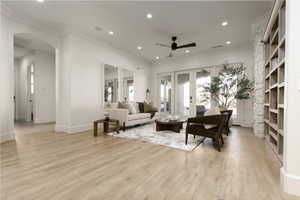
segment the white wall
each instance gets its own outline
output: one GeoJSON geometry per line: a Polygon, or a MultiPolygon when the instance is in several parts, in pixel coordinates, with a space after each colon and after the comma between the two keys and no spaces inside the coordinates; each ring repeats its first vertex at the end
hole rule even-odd
{"type": "Polygon", "coordinates": [[[64,118],[58,122],[56,128],[58,131],[71,132],[76,132],[90,129],[92,126],[92,121],[102,117],[103,90],[104,79],[103,81],[104,64],[108,64],[114,66],[125,68],[134,72],[134,78],[137,100],[145,100],[145,92],[148,85],[147,77],[146,73],[150,74],[149,64],[132,56],[113,48],[106,44],[98,41],[92,41],[82,36],[72,34],[64,38],[62,65],[62,72],[60,76],[64,78],[61,87],[64,92],[64,107],[59,111],[64,118]]]}
{"type": "Polygon", "coordinates": [[[116,49],[105,43],[89,39],[85,36],[69,35],[65,37],[61,37],[51,30],[37,28],[32,24],[28,25],[19,18],[0,1],[1,15],[0,43],[1,47],[0,88],[2,93],[0,97],[0,130],[1,142],[14,138],[14,111],[13,107],[14,83],[14,73],[13,38],[15,34],[24,33],[30,33],[36,38],[46,42],[55,48],[56,82],[56,126],[57,131],[73,132],[90,129],[91,121],[101,117],[101,110],[103,94],[102,81],[103,83],[103,65],[108,64],[128,69],[134,71],[136,94],[136,100],[145,100],[145,90],[149,87],[150,71],[149,66],[150,64],[132,55],[116,49]]]}
{"type": "MultiPolygon", "coordinates": [[[[170,59],[161,61],[153,66],[152,77],[152,85],[151,83],[152,97],[153,101],[157,104],[157,100],[159,99],[158,92],[158,88],[156,84],[158,83],[158,74],[163,73],[172,72],[191,69],[198,68],[220,65],[220,64],[229,63],[243,62],[247,69],[246,73],[251,80],[253,80],[253,68],[254,64],[253,55],[253,48],[249,40],[249,43],[236,47],[231,47],[220,49],[212,49],[212,50],[194,55],[188,55],[177,57],[170,59]]],[[[238,122],[243,126],[252,126],[253,120],[253,106],[252,99],[237,102],[238,104],[238,115],[239,117],[238,122]]]]}
{"type": "MultiPolygon", "coordinates": [[[[1,93],[0,98],[0,142],[8,140],[14,139],[14,104],[13,100],[14,90],[14,51],[13,38],[15,34],[24,33],[29,33],[33,35],[37,38],[41,40],[46,42],[57,49],[58,53],[61,46],[61,39],[55,33],[50,30],[40,30],[31,25],[25,25],[21,19],[17,17],[0,1],[0,46],[0,88],[1,93]]],[[[57,68],[60,63],[58,61],[57,68]]],[[[58,58],[61,56],[57,56],[58,58]]]]}

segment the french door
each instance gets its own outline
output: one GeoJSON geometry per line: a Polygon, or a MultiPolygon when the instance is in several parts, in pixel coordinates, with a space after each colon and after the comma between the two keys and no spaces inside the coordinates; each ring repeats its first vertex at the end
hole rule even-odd
{"type": "Polygon", "coordinates": [[[173,89],[172,82],[172,76],[171,74],[167,74],[167,75],[160,76],[159,84],[160,96],[160,113],[167,114],[171,114],[172,112],[172,93],[173,95],[172,87],[173,89]]]}
{"type": "Polygon", "coordinates": [[[181,72],[176,72],[175,75],[175,114],[180,116],[184,116],[188,117],[193,115],[192,105],[193,101],[193,97],[192,86],[193,88],[192,72],[190,71],[183,71],[181,72]]]}
{"type": "Polygon", "coordinates": [[[190,117],[188,116],[196,116],[197,112],[199,112],[204,109],[210,109],[211,105],[210,94],[204,91],[204,86],[210,83],[211,78],[210,71],[203,69],[196,69],[198,70],[193,70],[177,72],[175,74],[175,115],[190,117]]]}

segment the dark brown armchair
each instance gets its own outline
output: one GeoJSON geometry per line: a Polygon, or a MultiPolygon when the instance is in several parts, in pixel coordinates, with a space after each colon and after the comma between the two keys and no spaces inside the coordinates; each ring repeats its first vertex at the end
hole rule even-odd
{"type": "Polygon", "coordinates": [[[219,114],[221,115],[217,115],[205,116],[201,117],[189,118],[187,122],[186,133],[186,143],[187,145],[188,138],[188,134],[201,136],[205,137],[212,138],[214,143],[216,146],[218,151],[221,151],[221,147],[224,143],[224,141],[222,135],[225,123],[227,118],[227,114],[219,114]],[[215,125],[215,127],[208,129],[204,127],[208,125],[215,125]]]}
{"type": "Polygon", "coordinates": [[[225,111],[220,111],[222,115],[223,114],[227,114],[227,118],[224,126],[224,130],[223,128],[225,134],[229,135],[230,131],[229,124],[231,116],[232,116],[233,110],[223,110],[225,111]]]}

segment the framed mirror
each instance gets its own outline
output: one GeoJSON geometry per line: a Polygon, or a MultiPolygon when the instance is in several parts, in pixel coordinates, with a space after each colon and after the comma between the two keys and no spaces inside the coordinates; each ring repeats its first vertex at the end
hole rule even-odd
{"type": "Polygon", "coordinates": [[[118,102],[118,68],[110,65],[105,64],[104,67],[104,102],[107,103],[114,103],[118,102]]]}
{"type": "Polygon", "coordinates": [[[123,89],[122,94],[123,92],[123,98],[124,102],[134,102],[134,95],[135,91],[134,84],[134,79],[133,72],[129,70],[125,69],[122,69],[122,77],[123,89]]]}

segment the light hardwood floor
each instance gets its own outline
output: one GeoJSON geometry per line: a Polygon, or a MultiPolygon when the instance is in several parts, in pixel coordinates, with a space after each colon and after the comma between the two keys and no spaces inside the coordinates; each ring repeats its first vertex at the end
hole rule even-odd
{"type": "Polygon", "coordinates": [[[225,138],[225,146],[220,153],[216,151],[208,140],[192,152],[187,152],[145,142],[100,135],[95,139],[91,131],[75,134],[69,134],[55,133],[49,126],[43,131],[38,127],[39,132],[29,133],[20,126],[17,132],[17,141],[1,144],[1,199],[17,199],[28,200],[39,199],[44,200],[48,199],[73,200],[78,199],[82,200],[89,199],[102,200],[106,199],[139,200],[145,199],[150,200],[170,199],[187,200],[193,199],[206,200],[295,200],[300,198],[286,196],[280,192],[279,181],[279,170],[280,166],[269,150],[265,145],[263,140],[254,136],[251,129],[241,128],[233,128],[230,136],[225,138]]]}

